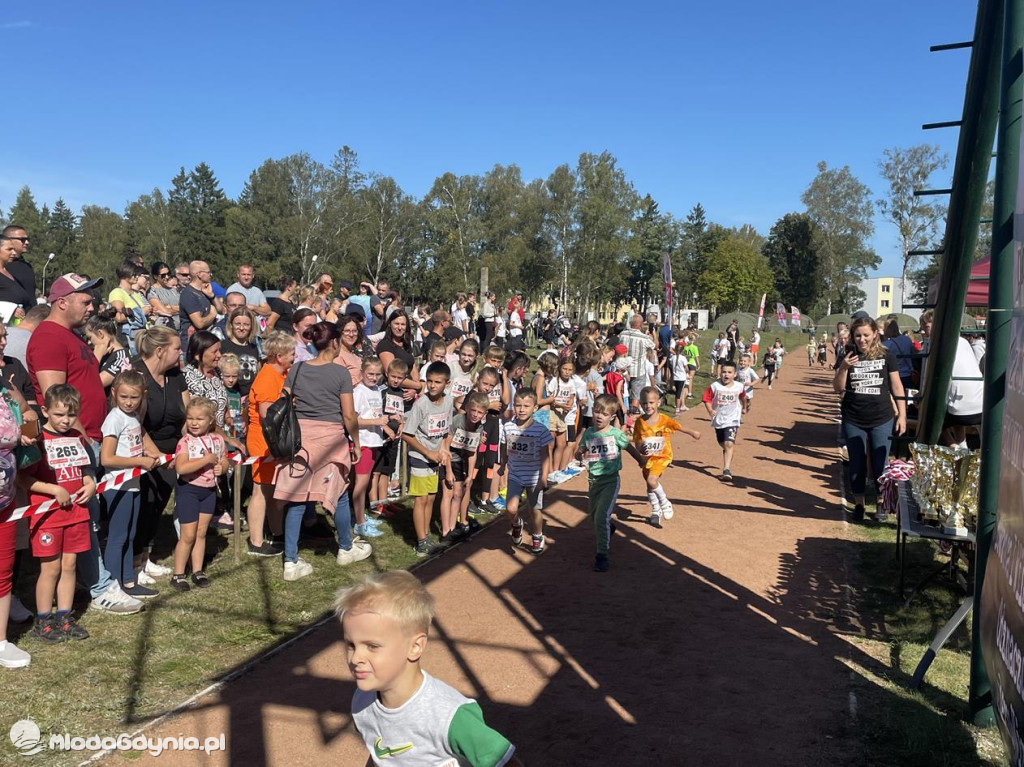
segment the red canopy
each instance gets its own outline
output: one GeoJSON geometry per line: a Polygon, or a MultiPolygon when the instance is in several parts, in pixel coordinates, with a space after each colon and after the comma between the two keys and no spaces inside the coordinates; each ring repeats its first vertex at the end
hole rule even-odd
{"type": "MultiPolygon", "coordinates": [[[[987,307],[989,294],[990,255],[987,255],[972,265],[971,272],[971,279],[969,283],[965,305],[969,307],[987,307]]],[[[928,303],[936,303],[940,277],[938,275],[929,282],[928,291],[928,303]]]]}

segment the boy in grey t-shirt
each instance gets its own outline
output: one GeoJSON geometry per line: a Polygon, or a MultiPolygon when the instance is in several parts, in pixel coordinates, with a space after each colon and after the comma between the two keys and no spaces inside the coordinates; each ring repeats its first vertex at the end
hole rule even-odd
{"type": "Polygon", "coordinates": [[[413,514],[414,526],[417,538],[416,555],[423,557],[436,553],[442,549],[441,545],[431,540],[428,534],[434,499],[438,489],[438,477],[439,467],[447,465],[450,455],[442,442],[449,432],[454,409],[452,399],[444,393],[450,377],[450,369],[445,362],[433,363],[426,377],[426,396],[422,396],[417,400],[408,414],[402,438],[409,447],[410,495],[415,498],[413,514]]]}

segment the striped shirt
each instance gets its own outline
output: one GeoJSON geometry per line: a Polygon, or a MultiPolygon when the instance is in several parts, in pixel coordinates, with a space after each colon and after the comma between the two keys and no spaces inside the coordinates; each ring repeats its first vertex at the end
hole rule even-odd
{"type": "Polygon", "coordinates": [[[525,426],[521,426],[513,420],[505,424],[504,430],[508,456],[508,469],[510,478],[514,479],[524,486],[533,487],[539,482],[543,460],[547,455],[547,446],[554,440],[548,428],[531,419],[525,426]]]}
{"type": "Polygon", "coordinates": [[[646,364],[648,351],[654,351],[656,347],[651,337],[642,331],[630,328],[622,331],[618,338],[619,342],[626,346],[629,359],[629,366],[628,370],[631,378],[639,378],[646,375],[646,364]]]}

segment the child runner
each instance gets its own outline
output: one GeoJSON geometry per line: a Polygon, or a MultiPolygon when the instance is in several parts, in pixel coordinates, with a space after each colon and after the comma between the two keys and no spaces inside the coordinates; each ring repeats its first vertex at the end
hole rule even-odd
{"type": "Polygon", "coordinates": [[[558,362],[557,375],[548,390],[553,394],[552,411],[552,421],[550,429],[554,438],[552,460],[551,466],[554,472],[556,482],[563,482],[576,474],[566,472],[572,453],[572,445],[575,441],[575,424],[577,409],[576,387],[572,380],[575,372],[575,366],[571,359],[566,358],[558,362]]]}
{"type": "Polygon", "coordinates": [[[646,387],[641,393],[642,417],[637,419],[633,432],[633,443],[646,462],[643,471],[648,490],[648,495],[652,511],[649,521],[652,526],[661,529],[661,518],[670,519],[675,515],[673,508],[660,482],[660,478],[671,465],[673,457],[671,442],[671,432],[678,431],[684,433],[696,440],[700,439],[700,432],[684,427],[676,421],[659,412],[662,400],[661,395],[655,387],[646,387]]]}
{"type": "Polygon", "coordinates": [[[689,379],[686,388],[686,399],[692,398],[692,383],[695,379],[695,375],[699,368],[699,351],[695,337],[691,336],[684,347],[683,352],[687,359],[687,370],[689,379]]]}
{"type": "Polygon", "coordinates": [[[777,337],[770,352],[775,357],[775,377],[777,380],[780,376],[781,370],[783,366],[783,359],[786,351],[781,340],[777,337]]]}
{"type": "Polygon", "coordinates": [[[684,392],[688,390],[688,358],[684,352],[685,344],[681,341],[676,344],[675,352],[669,355],[668,360],[672,378],[675,402],[675,414],[677,415],[689,409],[685,404],[684,392]]]}
{"type": "Polygon", "coordinates": [[[817,350],[817,360],[820,367],[824,368],[827,363],[827,350],[828,346],[827,341],[827,331],[819,342],[817,350]]]}
{"type": "Polygon", "coordinates": [[[179,592],[190,591],[190,585],[185,575],[190,559],[192,567],[191,583],[200,589],[211,585],[204,571],[206,536],[216,503],[216,479],[225,473],[229,465],[223,437],[214,432],[216,405],[212,400],[202,397],[193,397],[187,407],[185,420],[186,434],[179,440],[175,453],[175,467],[178,477],[175,492],[174,514],[180,528],[180,537],[174,551],[174,573],[171,578],[171,586],[179,592]]]}
{"type": "Polygon", "coordinates": [[[381,392],[382,397],[383,413],[387,418],[387,427],[394,436],[385,440],[380,448],[371,474],[370,495],[370,510],[379,509],[387,505],[389,483],[395,472],[402,443],[401,437],[406,415],[413,405],[413,400],[405,400],[405,391],[402,386],[408,375],[409,369],[407,362],[396,357],[387,366],[387,385],[381,392]]]}
{"type": "MultiPolygon", "coordinates": [[[[248,422],[248,391],[243,392],[240,380],[241,363],[237,355],[229,353],[221,356],[217,366],[223,382],[227,398],[227,408],[225,416],[225,431],[245,445],[248,422]]],[[[222,512],[215,524],[216,529],[233,531],[234,487],[231,474],[238,469],[230,465],[228,471],[218,479],[219,496],[217,505],[222,512]]],[[[243,501],[246,496],[243,488],[243,501]]]]}
{"type": "Polygon", "coordinates": [[[442,540],[451,542],[462,538],[479,529],[479,522],[468,517],[469,491],[476,477],[476,467],[484,434],[484,423],[488,410],[488,396],[482,392],[471,392],[462,403],[463,413],[456,414],[453,419],[450,434],[446,437],[445,446],[449,451],[450,457],[446,473],[446,483],[441,508],[442,540]]]}
{"type": "Polygon", "coordinates": [[[727,361],[720,363],[720,377],[708,386],[702,398],[716,433],[717,440],[723,449],[723,464],[722,479],[732,482],[731,464],[737,433],[741,423],[742,406],[745,399],[744,386],[735,380],[736,367],[734,363],[727,361]]]}
{"type": "Polygon", "coordinates": [[[817,353],[817,344],[814,336],[810,336],[806,348],[808,363],[808,367],[813,367],[817,353]]]}
{"type": "Polygon", "coordinates": [[[753,365],[756,366],[759,352],[760,342],[760,334],[756,327],[752,333],[750,340],[750,351],[753,356],[753,365]]]}
{"type": "Polygon", "coordinates": [[[514,417],[514,399],[516,392],[524,386],[524,377],[529,370],[530,358],[522,351],[515,350],[507,352],[501,369],[502,375],[501,392],[502,412],[500,442],[496,473],[491,486],[492,503],[501,510],[506,510],[505,501],[500,499],[505,493],[508,475],[506,467],[508,456],[505,428],[507,423],[514,417]]]}
{"type": "MultiPolygon", "coordinates": [[[[107,472],[102,481],[111,481],[115,470],[138,468],[149,471],[154,468],[161,453],[143,429],[140,421],[142,404],[146,397],[145,379],[139,371],[131,370],[118,374],[111,387],[111,408],[103,423],[100,462],[107,472]]],[[[119,488],[104,491],[103,496],[109,519],[108,537],[104,549],[104,564],[112,577],[118,581],[125,592],[137,599],[155,598],[160,592],[137,582],[133,563],[135,533],[141,507],[141,479],[135,476],[119,488]]]]}
{"type": "Polygon", "coordinates": [[[408,572],[397,570],[369,575],[363,582],[339,592],[334,607],[341,624],[348,665],[358,687],[352,698],[352,719],[371,756],[368,764],[385,765],[392,761],[413,765],[470,765],[474,767],[523,767],[508,740],[485,724],[479,704],[421,670],[421,663],[434,613],[433,599],[420,582],[408,572]]]}
{"type": "MultiPolygon", "coordinates": [[[[614,397],[619,404],[619,410],[616,416],[616,421],[620,426],[624,423],[627,410],[627,405],[625,399],[625,381],[624,372],[628,366],[628,359],[623,356],[616,356],[611,368],[604,376],[604,393],[614,397]]],[[[614,354],[619,355],[618,346],[614,354]]]]}
{"type": "Polygon", "coordinates": [[[445,548],[428,537],[434,500],[438,488],[438,470],[449,461],[449,455],[443,444],[444,438],[449,432],[453,411],[452,400],[444,393],[450,378],[450,368],[445,362],[434,362],[427,373],[425,383],[426,395],[418,398],[408,414],[402,438],[409,447],[409,494],[414,497],[413,521],[417,540],[415,552],[418,557],[425,557],[437,553],[445,548]]]}
{"type": "Polygon", "coordinates": [[[764,364],[764,380],[766,381],[768,390],[772,390],[772,383],[775,376],[776,368],[776,359],[770,348],[764,356],[763,362],[764,364]]]}
{"type": "Polygon", "coordinates": [[[627,435],[612,424],[618,408],[618,401],[609,394],[602,394],[595,398],[592,413],[592,425],[584,432],[577,455],[588,467],[588,512],[594,524],[596,544],[594,571],[605,572],[609,569],[609,549],[611,533],[615,530],[610,516],[616,504],[620,485],[621,451],[626,449],[642,467],[646,461],[634,446],[627,435]]]}
{"type": "Polygon", "coordinates": [[[551,432],[532,418],[536,408],[536,396],[533,391],[523,388],[516,392],[514,400],[514,419],[505,425],[505,437],[508,455],[508,481],[506,499],[506,511],[512,522],[510,535],[514,546],[521,546],[524,524],[523,515],[529,515],[532,539],[529,551],[535,555],[540,555],[547,549],[543,532],[543,492],[547,486],[549,460],[547,447],[552,441],[551,432]],[[526,501],[521,503],[521,495],[526,492],[526,501]]]}
{"type": "Polygon", "coordinates": [[[744,386],[745,399],[743,411],[745,415],[750,412],[752,401],[754,387],[760,380],[752,366],[752,362],[753,358],[751,353],[747,352],[740,356],[739,367],[736,372],[736,380],[744,386]]]}
{"type": "Polygon", "coordinates": [[[53,643],[74,639],[86,639],[90,634],[78,624],[72,611],[75,588],[77,555],[90,551],[90,519],[87,504],[97,491],[89,454],[82,440],[82,434],[73,428],[81,408],[81,398],[78,390],[67,384],[54,384],[45,391],[43,411],[46,419],[41,431],[42,459],[19,474],[18,481],[29,493],[29,503],[35,505],[55,498],[60,508],[30,517],[32,555],[39,559],[40,571],[36,584],[36,617],[31,633],[34,638],[53,643]],[[52,613],[55,595],[57,604],[57,614],[52,613]]]}
{"type": "MultiPolygon", "coordinates": [[[[484,394],[487,399],[487,407],[479,450],[480,454],[476,463],[476,471],[477,481],[480,488],[479,499],[474,505],[475,511],[487,514],[499,514],[504,510],[497,505],[498,500],[504,505],[504,500],[499,497],[495,488],[492,498],[492,484],[496,485],[497,471],[500,453],[501,433],[501,414],[502,410],[500,381],[502,376],[495,367],[487,366],[480,371],[473,392],[484,394]]],[[[465,413],[465,398],[456,404],[457,409],[465,413]]],[[[472,491],[472,483],[468,483],[466,495],[470,495],[472,491]]],[[[492,346],[489,351],[498,349],[492,346]]]]}
{"type": "Polygon", "coordinates": [[[452,368],[452,377],[449,392],[453,400],[458,400],[467,395],[472,390],[476,375],[475,370],[476,363],[479,352],[479,344],[475,338],[468,338],[462,342],[458,349],[458,356],[455,364],[452,368]]]}
{"type": "Polygon", "coordinates": [[[354,528],[356,535],[368,538],[378,537],[383,534],[376,520],[365,516],[368,491],[372,474],[385,438],[394,439],[395,433],[388,424],[388,416],[384,414],[383,398],[380,386],[383,370],[381,360],[373,355],[363,359],[361,366],[361,381],[353,388],[353,403],[359,426],[360,462],[354,466],[354,479],[351,491],[351,498],[355,521],[354,528]]]}

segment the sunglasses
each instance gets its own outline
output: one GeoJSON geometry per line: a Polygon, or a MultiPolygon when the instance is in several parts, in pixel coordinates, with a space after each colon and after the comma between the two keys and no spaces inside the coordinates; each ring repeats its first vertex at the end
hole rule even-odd
{"type": "Polygon", "coordinates": [[[160,272],[162,273],[158,273],[157,277],[160,278],[167,278],[171,276],[170,272],[160,272]]]}
{"type": "Polygon", "coordinates": [[[24,244],[29,242],[31,238],[27,237],[13,237],[9,236],[5,239],[12,240],[16,240],[21,242],[24,244]]]}
{"type": "Polygon", "coordinates": [[[177,277],[186,279],[190,278],[190,274],[188,273],[179,273],[178,272],[177,277]]]}

